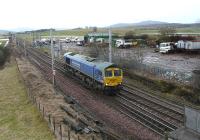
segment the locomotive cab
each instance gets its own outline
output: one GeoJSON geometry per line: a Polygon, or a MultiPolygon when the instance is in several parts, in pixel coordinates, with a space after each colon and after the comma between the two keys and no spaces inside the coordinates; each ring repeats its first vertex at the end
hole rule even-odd
{"type": "Polygon", "coordinates": [[[122,82],[122,76],[123,78],[122,74],[122,70],[118,68],[107,68],[106,70],[105,68],[104,79],[104,86],[106,87],[115,88],[119,88],[122,82]]]}

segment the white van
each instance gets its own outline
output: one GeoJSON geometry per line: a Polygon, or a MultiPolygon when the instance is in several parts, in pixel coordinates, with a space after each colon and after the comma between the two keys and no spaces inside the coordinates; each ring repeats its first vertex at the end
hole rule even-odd
{"type": "Polygon", "coordinates": [[[172,47],[171,42],[167,42],[163,43],[160,43],[159,47],[160,49],[160,51],[158,52],[163,53],[168,53],[173,51],[173,45],[172,47]]]}
{"type": "Polygon", "coordinates": [[[132,46],[133,44],[131,41],[122,39],[118,39],[117,41],[116,39],[116,44],[115,44],[117,48],[127,48],[132,46]]]}

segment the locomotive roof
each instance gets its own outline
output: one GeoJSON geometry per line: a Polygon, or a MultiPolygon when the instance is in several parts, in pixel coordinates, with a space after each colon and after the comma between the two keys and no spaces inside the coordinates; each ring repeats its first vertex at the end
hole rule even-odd
{"type": "Polygon", "coordinates": [[[98,63],[96,66],[96,68],[102,71],[104,71],[106,67],[107,68],[110,67],[115,66],[115,64],[108,62],[100,62],[102,63],[98,63]]]}
{"type": "Polygon", "coordinates": [[[116,66],[114,63],[112,63],[104,61],[94,58],[78,54],[70,52],[66,53],[64,55],[65,58],[66,56],[80,62],[89,64],[90,65],[94,66],[98,69],[102,71],[104,71],[104,69],[109,67],[116,66]]]}

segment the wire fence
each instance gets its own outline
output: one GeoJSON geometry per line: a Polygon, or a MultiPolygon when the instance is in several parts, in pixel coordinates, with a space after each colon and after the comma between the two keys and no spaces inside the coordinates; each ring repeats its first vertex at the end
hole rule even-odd
{"type": "MultiPolygon", "coordinates": [[[[35,105],[40,113],[41,113],[41,117],[48,123],[48,126],[53,133],[56,137],[59,140],[81,140],[81,136],[80,138],[79,134],[74,134],[76,133],[72,131],[72,126],[68,125],[67,125],[63,122],[58,122],[56,117],[55,117],[51,114],[50,114],[47,112],[46,111],[45,105],[40,102],[37,98],[32,95],[31,92],[27,92],[28,94],[29,99],[31,100],[34,105],[35,103],[35,105]]],[[[95,140],[95,137],[93,136],[91,136],[90,140],[95,140]]]]}
{"type": "MultiPolygon", "coordinates": [[[[190,72],[182,72],[172,69],[165,68],[154,66],[149,65],[140,63],[136,61],[125,61],[127,62],[123,63],[123,66],[128,69],[145,76],[145,75],[148,76],[148,75],[151,76],[159,78],[157,79],[168,80],[172,82],[176,82],[186,84],[190,86],[193,80],[192,73],[190,72]]],[[[114,60],[116,63],[120,61],[116,59],[115,59],[114,60]]],[[[121,62],[120,64],[122,64],[121,62]]]]}

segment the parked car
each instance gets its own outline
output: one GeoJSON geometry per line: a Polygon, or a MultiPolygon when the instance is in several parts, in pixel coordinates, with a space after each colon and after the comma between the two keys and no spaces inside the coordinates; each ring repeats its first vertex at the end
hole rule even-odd
{"type": "Polygon", "coordinates": [[[72,41],[68,38],[66,38],[65,41],[66,43],[70,43],[72,41]]]}
{"type": "Polygon", "coordinates": [[[84,46],[84,40],[78,40],[77,42],[76,40],[76,45],[79,46],[84,46]]]}

